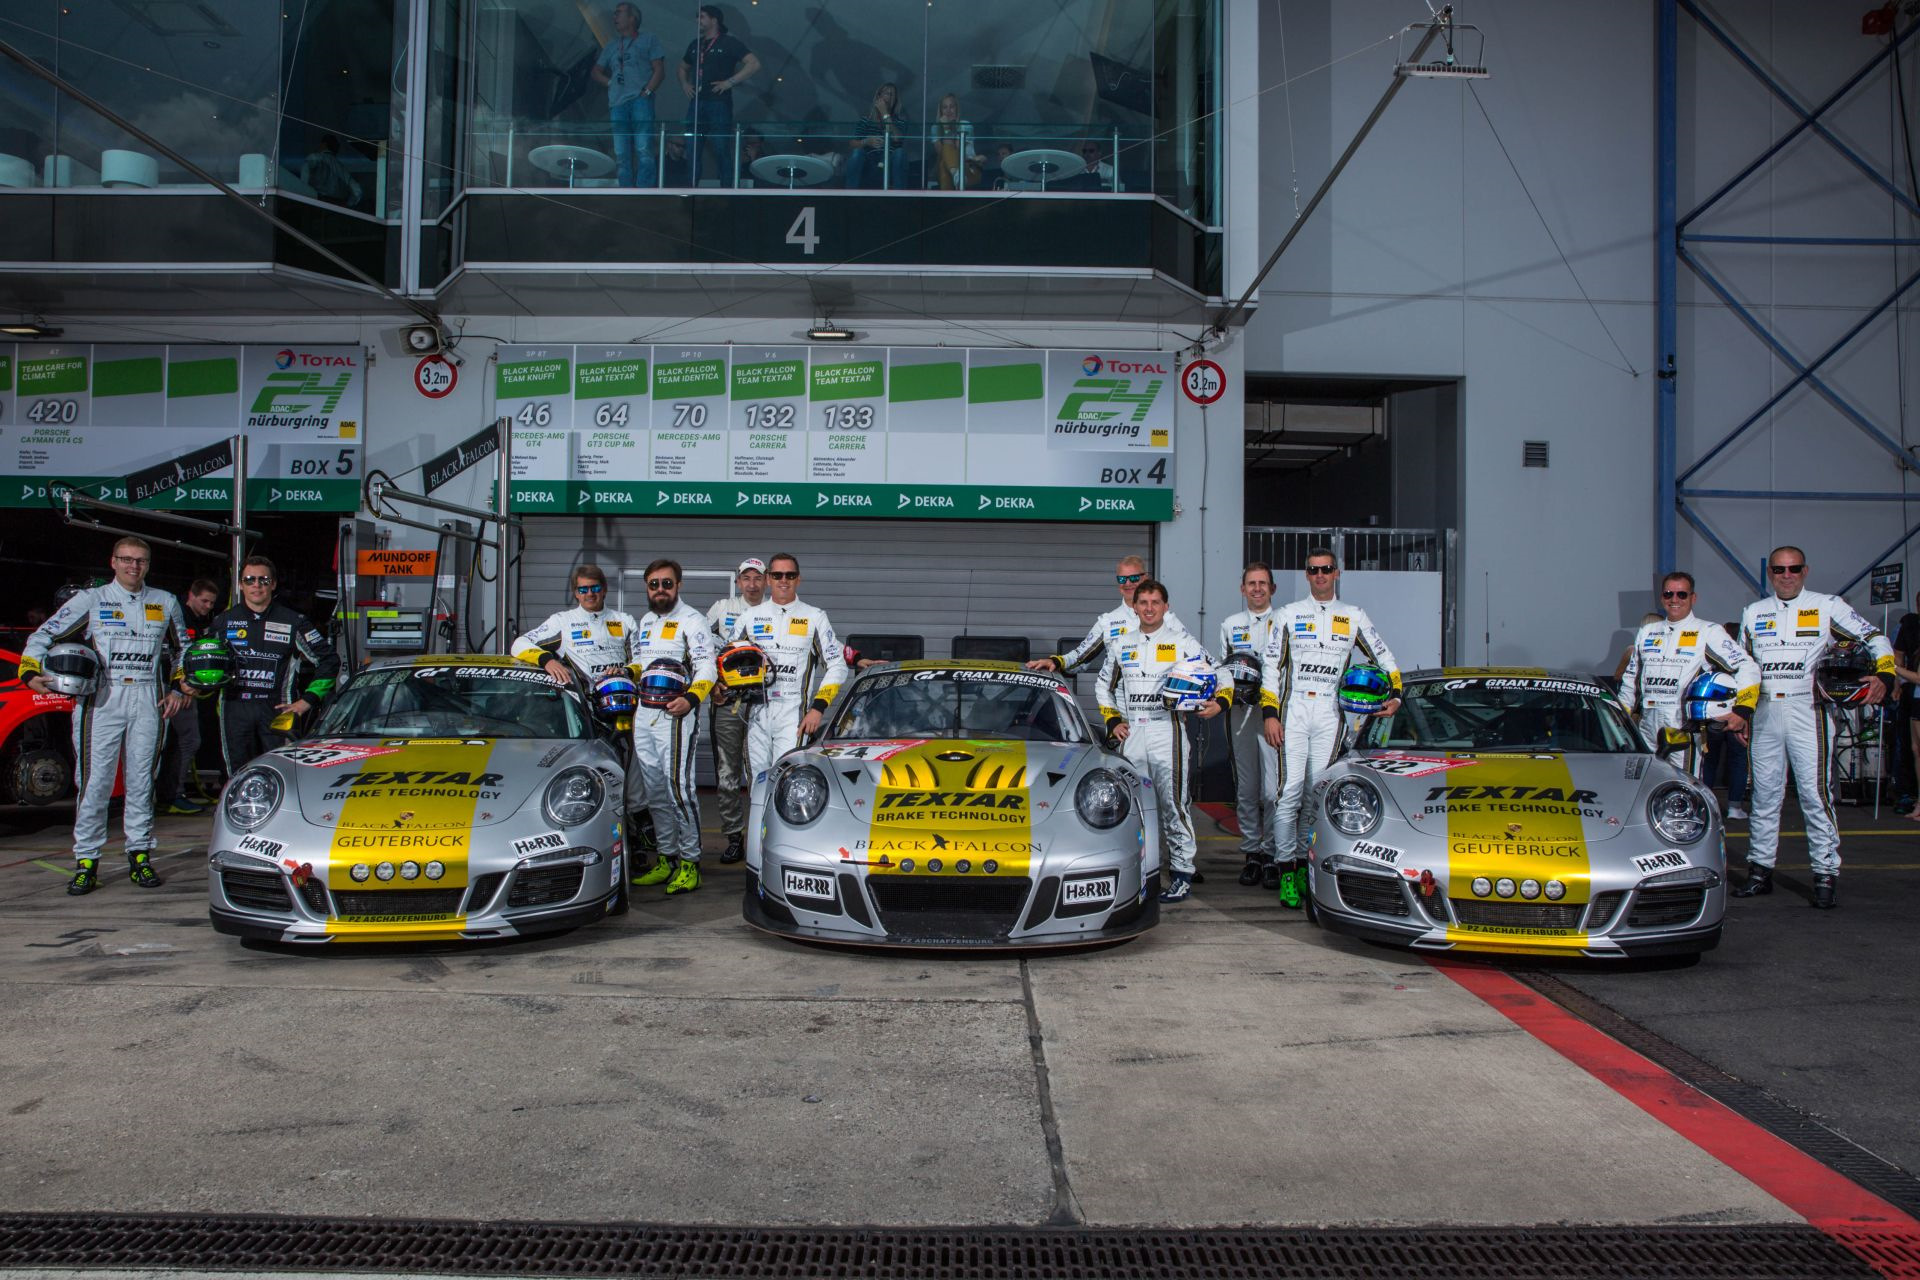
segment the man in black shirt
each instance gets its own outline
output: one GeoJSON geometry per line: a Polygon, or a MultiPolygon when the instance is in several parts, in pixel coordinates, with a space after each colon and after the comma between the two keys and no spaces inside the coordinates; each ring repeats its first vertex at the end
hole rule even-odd
{"type": "Polygon", "coordinates": [[[760,71],[760,60],[737,38],[728,33],[718,5],[702,4],[698,8],[697,37],[689,43],[678,70],[681,86],[690,99],[688,117],[695,135],[690,152],[692,185],[698,186],[703,177],[721,179],[732,171],[733,89],[760,71]]]}
{"type": "Polygon", "coordinates": [[[215,617],[210,634],[225,640],[234,657],[232,678],[221,694],[220,709],[223,748],[230,777],[255,756],[287,744],[292,733],[273,726],[283,715],[288,723],[320,702],[333,687],[340,672],[340,659],[323,634],[298,612],[272,600],[278,575],[271,560],[255,554],[244,561],[240,577],[242,604],[215,617]],[[299,698],[292,696],[301,664],[312,668],[299,698]]]}

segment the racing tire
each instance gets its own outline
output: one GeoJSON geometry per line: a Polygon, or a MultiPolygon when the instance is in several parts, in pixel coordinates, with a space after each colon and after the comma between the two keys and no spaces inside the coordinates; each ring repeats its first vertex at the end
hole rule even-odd
{"type": "Polygon", "coordinates": [[[42,807],[68,797],[74,789],[74,772],[71,762],[58,750],[40,746],[20,746],[0,754],[0,794],[21,805],[42,807]]]}

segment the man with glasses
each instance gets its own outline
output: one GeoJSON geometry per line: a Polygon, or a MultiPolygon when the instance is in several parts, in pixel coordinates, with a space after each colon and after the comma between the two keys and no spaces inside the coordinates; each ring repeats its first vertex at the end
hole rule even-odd
{"type": "Polygon", "coordinates": [[[224,760],[230,777],[254,757],[289,743],[295,719],[323,701],[339,678],[340,660],[326,637],[301,614],[273,599],[278,576],[273,562],[262,555],[250,555],[242,563],[240,577],[241,604],[213,617],[208,634],[224,641],[233,656],[232,677],[221,691],[218,707],[224,760]],[[294,694],[303,666],[308,672],[298,697],[294,694]]]}
{"type": "MultiPolygon", "coordinates": [[[[1234,699],[1227,724],[1229,756],[1236,799],[1235,811],[1244,863],[1238,882],[1246,887],[1262,884],[1274,860],[1272,811],[1277,798],[1278,756],[1263,736],[1261,708],[1257,697],[1234,699]]],[[[1270,642],[1274,618],[1272,607],[1273,580],[1270,566],[1257,560],[1244,567],[1240,590],[1247,607],[1221,623],[1219,659],[1225,665],[1236,653],[1251,654],[1258,664],[1270,642]]]]}
{"type": "MultiPolygon", "coordinates": [[[[1084,639],[1070,653],[1033,659],[1025,664],[1028,669],[1071,674],[1078,669],[1100,663],[1109,645],[1123,635],[1137,628],[1139,621],[1134,605],[1136,591],[1146,576],[1146,564],[1140,556],[1130,555],[1120,558],[1115,571],[1115,578],[1122,604],[1097,618],[1084,639]]],[[[1183,632],[1187,629],[1178,617],[1170,611],[1165,614],[1165,623],[1183,632]]]]}
{"type": "Polygon", "coordinates": [[[79,591],[63,603],[25,642],[18,675],[35,693],[49,692],[42,664],[53,644],[83,642],[97,653],[101,667],[95,692],[83,698],[71,719],[79,795],[74,822],[75,871],[66,892],[85,895],[98,887],[98,860],[107,835],[107,817],[117,774],[124,774],[124,831],[130,881],[140,888],[155,888],[163,882],[153,868],[153,792],[166,721],[187,705],[177,662],[187,643],[185,624],[175,596],[145,584],[151,557],[149,544],[134,536],[117,541],[110,556],[113,581],[79,591]]]}
{"type": "MultiPolygon", "coordinates": [[[[744,705],[731,697],[724,683],[719,683],[708,702],[709,732],[715,760],[716,784],[722,829],[728,843],[719,860],[731,864],[744,858],[745,805],[743,790],[747,782],[747,719],[744,705]]],[[[736,593],[713,603],[706,618],[719,646],[730,644],[740,616],[763,601],[766,584],[764,562],[751,556],[740,563],[735,576],[736,593]]]]}
{"type": "Polygon", "coordinates": [[[1734,895],[1743,898],[1771,893],[1786,782],[1790,768],[1806,826],[1814,878],[1813,907],[1830,910],[1836,903],[1839,841],[1830,792],[1828,710],[1815,702],[1815,673],[1822,658],[1836,643],[1863,643],[1874,658],[1878,679],[1868,688],[1867,704],[1877,704],[1892,690],[1896,676],[1891,646],[1883,635],[1841,598],[1805,590],[1806,556],[1798,547],[1781,546],[1769,553],[1768,564],[1772,594],[1748,605],[1742,616],[1741,640],[1761,667],[1761,686],[1751,745],[1752,808],[1746,882],[1734,895]]]}
{"type": "Polygon", "coordinates": [[[665,48],[655,35],[640,30],[641,15],[637,6],[624,0],[613,8],[615,38],[604,45],[591,71],[592,80],[607,87],[609,117],[616,160],[618,185],[625,188],[655,186],[656,175],[653,152],[654,96],[664,77],[665,48]]]}
{"type": "MultiPolygon", "coordinates": [[[[1261,702],[1264,740],[1280,754],[1272,878],[1283,906],[1299,909],[1306,887],[1306,837],[1302,830],[1302,807],[1316,773],[1331,762],[1340,744],[1344,721],[1336,695],[1349,662],[1356,658],[1384,669],[1397,692],[1402,684],[1395,660],[1363,609],[1337,600],[1338,562],[1330,547],[1311,548],[1304,566],[1311,594],[1276,611],[1270,639],[1263,657],[1261,702]]],[[[1397,696],[1381,710],[1388,715],[1399,708],[1397,696]]]]}
{"type": "Polygon", "coordinates": [[[1737,691],[1733,710],[1720,719],[1728,731],[1744,742],[1760,693],[1761,674],[1757,662],[1716,623],[1694,617],[1695,582],[1691,574],[1676,570],[1663,578],[1659,601],[1665,617],[1642,625],[1635,636],[1621,677],[1620,699],[1636,717],[1648,745],[1658,751],[1670,730],[1684,740],[1683,768],[1697,778],[1701,771],[1700,734],[1688,732],[1681,723],[1683,698],[1690,682],[1707,668],[1731,676],[1737,691]]]}
{"type": "Polygon", "coordinates": [[[596,564],[577,565],[571,577],[574,606],[556,613],[514,640],[508,651],[521,660],[544,667],[561,685],[571,684],[577,675],[590,690],[593,679],[605,666],[628,667],[631,662],[631,642],[636,628],[632,615],[606,607],[606,575],[596,564]]]}
{"type": "Polygon", "coordinates": [[[695,709],[713,688],[716,679],[713,639],[703,616],[678,599],[682,567],[671,559],[655,559],[644,572],[650,610],[640,621],[633,639],[633,666],[642,671],[663,658],[683,664],[689,676],[687,691],[661,708],[639,706],[634,718],[635,771],[652,817],[659,855],[653,867],[632,879],[634,885],[662,884],[668,896],[699,888],[700,824],[694,769],[695,709]]]}
{"type": "Polygon", "coordinates": [[[759,788],[775,760],[818,729],[826,711],[848,674],[842,647],[824,610],[798,600],[800,573],[796,556],[782,552],[768,560],[769,599],[747,610],[737,621],[732,639],[753,644],[764,653],[767,664],[766,703],[750,713],[748,748],[754,788],[759,788]]]}

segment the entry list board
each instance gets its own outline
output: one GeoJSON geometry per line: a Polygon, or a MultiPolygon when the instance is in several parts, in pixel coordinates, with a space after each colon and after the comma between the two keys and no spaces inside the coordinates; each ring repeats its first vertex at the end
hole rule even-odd
{"type": "Polygon", "coordinates": [[[1170,353],[1069,350],[770,346],[508,346],[500,349],[494,388],[497,414],[513,422],[512,504],[520,512],[1045,519],[1147,521],[1171,519],[1175,365],[1170,353]]]}

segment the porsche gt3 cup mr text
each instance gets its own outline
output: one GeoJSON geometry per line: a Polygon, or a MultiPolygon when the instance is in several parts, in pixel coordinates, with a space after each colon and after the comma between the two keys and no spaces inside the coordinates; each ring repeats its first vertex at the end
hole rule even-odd
{"type": "Polygon", "coordinates": [[[1760,694],[1761,673],[1758,664],[1718,623],[1700,620],[1691,614],[1678,622],[1663,620],[1643,624],[1635,636],[1621,683],[1620,699],[1638,718],[1639,727],[1649,746],[1659,751],[1663,733],[1670,730],[1687,735],[1680,762],[1687,771],[1698,775],[1700,760],[1698,733],[1687,732],[1681,705],[1690,682],[1705,669],[1730,675],[1737,691],[1733,712],[1751,720],[1760,694]]]}
{"type": "MultiPolygon", "coordinates": [[[[1275,855],[1273,838],[1279,769],[1277,752],[1265,742],[1260,730],[1262,719],[1258,688],[1260,657],[1267,651],[1276,612],[1271,608],[1257,612],[1243,611],[1230,616],[1220,627],[1219,659],[1230,666],[1234,653],[1254,654],[1253,690],[1243,690],[1237,686],[1228,721],[1228,739],[1236,802],[1235,815],[1240,831],[1240,851],[1248,862],[1270,861],[1275,855]]],[[[1250,875],[1241,882],[1255,883],[1250,875]]]]}
{"type": "Polygon", "coordinates": [[[696,709],[676,718],[663,708],[643,706],[635,713],[633,733],[636,768],[653,821],[660,855],[694,863],[700,860],[700,822],[694,775],[694,744],[699,705],[709,696],[715,680],[714,645],[705,618],[682,601],[665,615],[649,612],[639,621],[633,642],[633,664],[644,672],[652,663],[666,658],[684,664],[690,678],[685,695],[696,709]]]}
{"type": "Polygon", "coordinates": [[[1344,719],[1337,702],[1340,679],[1354,656],[1385,670],[1396,689],[1401,679],[1391,652],[1363,609],[1337,600],[1322,601],[1306,598],[1275,609],[1271,636],[1264,654],[1261,700],[1263,718],[1278,718],[1284,729],[1273,840],[1277,859],[1296,862],[1307,855],[1307,836],[1301,808],[1317,773],[1331,761],[1340,744],[1344,719]]]}
{"type": "MultiPolygon", "coordinates": [[[[1136,630],[1123,633],[1110,645],[1096,685],[1096,699],[1108,730],[1123,723],[1129,729],[1123,745],[1125,757],[1150,778],[1159,800],[1162,842],[1173,878],[1169,892],[1182,895],[1194,872],[1195,837],[1190,814],[1191,746],[1186,733],[1186,713],[1170,710],[1162,696],[1169,673],[1182,663],[1208,662],[1205,650],[1194,638],[1165,621],[1152,633],[1136,630]]],[[[1231,707],[1231,690],[1219,695],[1224,707],[1231,707]]]]}
{"type": "Polygon", "coordinates": [[[595,723],[583,686],[562,688],[549,673],[501,656],[424,656],[380,662],[353,676],[323,710],[312,737],[257,757],[232,779],[221,799],[210,838],[209,912],[219,932],[288,943],[387,942],[498,938],[560,930],[626,910],[623,767],[607,730],[595,723]]]}
{"type": "Polygon", "coordinates": [[[1312,789],[1308,903],[1322,928],[1413,948],[1616,958],[1704,951],[1718,944],[1725,910],[1724,835],[1712,795],[1687,773],[1649,751],[1611,691],[1587,676],[1516,668],[1417,671],[1407,677],[1400,709],[1364,721],[1351,750],[1326,769],[1312,789]]]}
{"type": "Polygon", "coordinates": [[[188,640],[180,607],[172,594],[143,584],[131,591],[116,581],[77,592],[28,638],[21,653],[20,674],[24,680],[37,675],[50,647],[65,640],[88,644],[101,662],[96,688],[72,714],[72,734],[78,798],[74,828],[73,854],[89,877],[107,836],[108,810],[124,753],[126,850],[138,883],[158,882],[149,866],[140,874],[153,847],[153,792],[166,723],[159,703],[178,679],[175,665],[188,640]]]}
{"type": "Polygon", "coordinates": [[[1838,834],[1832,807],[1830,768],[1830,710],[1815,698],[1815,672],[1824,654],[1835,645],[1850,641],[1866,645],[1883,680],[1892,688],[1894,661],[1888,639],[1840,597],[1804,590],[1789,600],[1770,596],[1747,605],[1742,618],[1742,641],[1760,665],[1761,686],[1750,751],[1752,787],[1749,866],[1762,871],[1752,887],[1763,892],[1775,862],[1787,774],[1790,767],[1806,824],[1811,864],[1816,877],[1836,877],[1840,866],[1838,834]]]}
{"type": "Polygon", "coordinates": [[[760,648],[768,664],[765,704],[751,710],[748,732],[749,764],[756,792],[764,785],[765,775],[775,759],[798,744],[799,723],[809,709],[826,710],[848,676],[842,647],[825,612],[798,599],[784,606],[767,599],[738,617],[732,638],[760,648]]]}
{"type": "Polygon", "coordinates": [[[1134,935],[1159,919],[1158,789],[1125,758],[1102,747],[1060,676],[1026,671],[1013,664],[921,661],[870,669],[857,675],[835,705],[818,741],[778,757],[754,819],[765,823],[765,838],[750,845],[743,912],[750,925],[792,937],[885,946],[1017,948],[1098,942],[1134,935]]]}

